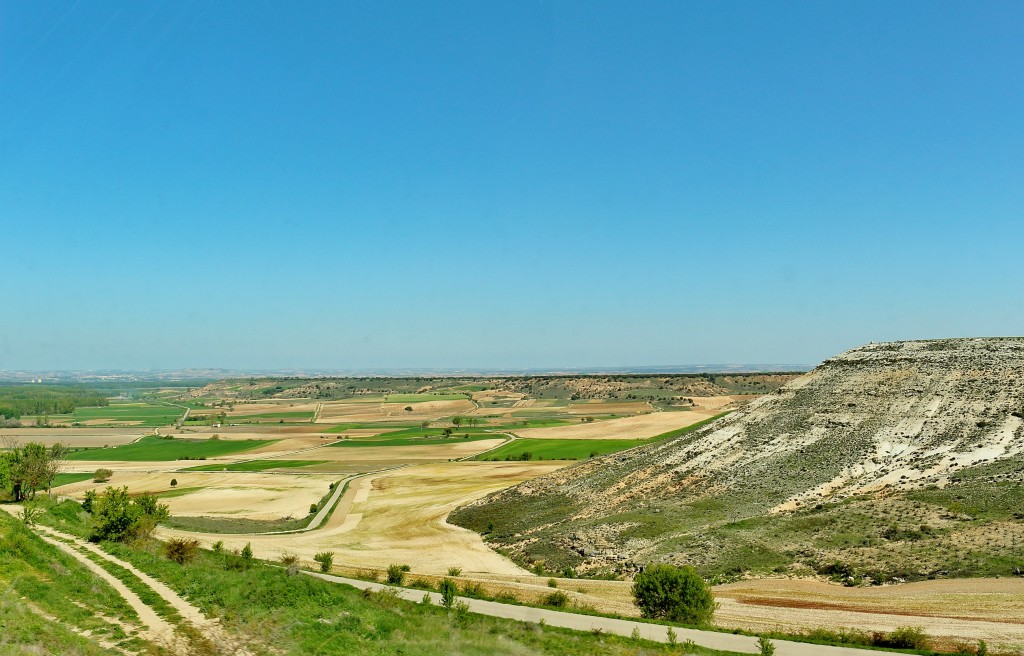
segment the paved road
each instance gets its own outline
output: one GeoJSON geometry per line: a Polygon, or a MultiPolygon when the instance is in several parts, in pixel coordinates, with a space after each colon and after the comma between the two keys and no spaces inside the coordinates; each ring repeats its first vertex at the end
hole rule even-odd
{"type": "MultiPolygon", "coordinates": [[[[668,642],[667,626],[612,618],[583,615],[553,610],[460,597],[474,613],[496,617],[538,623],[543,620],[546,625],[584,631],[600,630],[606,633],[629,637],[636,630],[643,639],[664,643],[668,642]]],[[[760,653],[756,638],[726,633],[680,628],[674,628],[678,642],[692,640],[695,644],[714,649],[744,653],[760,653]]],[[[894,652],[867,651],[850,647],[839,647],[775,640],[776,656],[869,656],[873,654],[894,652]]],[[[328,581],[346,584],[361,589],[382,590],[391,586],[314,572],[303,573],[328,581]]],[[[435,604],[441,604],[441,594],[415,589],[395,588],[402,599],[419,602],[428,593],[435,604]]]]}

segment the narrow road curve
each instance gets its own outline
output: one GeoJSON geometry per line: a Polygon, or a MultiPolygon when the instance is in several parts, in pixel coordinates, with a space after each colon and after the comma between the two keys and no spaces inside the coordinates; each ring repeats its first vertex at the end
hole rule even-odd
{"type": "MultiPolygon", "coordinates": [[[[636,631],[641,638],[662,643],[669,643],[667,626],[613,618],[585,615],[540,608],[507,604],[470,598],[460,597],[459,600],[467,604],[470,611],[478,614],[534,623],[543,621],[545,625],[584,631],[597,631],[629,637],[636,631]]],[[[672,627],[679,643],[691,640],[698,645],[714,649],[744,653],[759,654],[760,650],[754,637],[718,632],[672,627]]],[[[881,653],[896,653],[876,650],[869,651],[850,647],[829,646],[780,640],[773,640],[777,656],[868,656],[881,653]]],[[[436,605],[441,603],[441,594],[434,592],[402,588],[315,572],[303,571],[304,574],[332,582],[340,583],[364,590],[378,591],[389,588],[397,591],[399,597],[411,601],[420,601],[426,593],[436,605]]]]}

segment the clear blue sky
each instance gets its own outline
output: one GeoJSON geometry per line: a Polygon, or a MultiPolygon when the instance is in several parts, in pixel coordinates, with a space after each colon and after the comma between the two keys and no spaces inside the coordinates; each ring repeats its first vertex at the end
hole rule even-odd
{"type": "Polygon", "coordinates": [[[0,12],[0,368],[525,367],[787,362],[810,363],[867,341],[1024,332],[1024,2],[409,2],[174,2],[5,2],[0,12]]]}

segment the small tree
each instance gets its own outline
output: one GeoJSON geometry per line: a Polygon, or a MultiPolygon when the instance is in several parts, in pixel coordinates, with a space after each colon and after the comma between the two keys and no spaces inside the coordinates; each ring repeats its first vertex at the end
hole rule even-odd
{"type": "Polygon", "coordinates": [[[240,553],[241,558],[244,566],[247,570],[251,566],[253,559],[253,551],[251,547],[251,543],[247,543],[243,548],[240,553]]]}
{"type": "Polygon", "coordinates": [[[82,507],[84,511],[91,514],[93,511],[93,506],[96,500],[97,496],[95,490],[90,489],[85,492],[84,499],[82,503],[82,507]]]}
{"type": "Polygon", "coordinates": [[[644,617],[669,620],[691,624],[705,624],[711,622],[716,606],[709,586],[691,566],[678,567],[667,564],[649,564],[634,580],[632,591],[635,602],[644,617]]]}
{"type": "Polygon", "coordinates": [[[774,656],[775,652],[775,647],[771,640],[770,640],[764,636],[760,636],[758,640],[758,645],[760,656],[774,656]]]}
{"type": "Polygon", "coordinates": [[[320,566],[320,571],[325,573],[330,572],[333,564],[334,552],[322,552],[316,554],[314,557],[314,561],[318,562],[320,566]]]}
{"type": "Polygon", "coordinates": [[[99,483],[103,483],[109,481],[113,474],[112,470],[104,468],[98,468],[94,473],[93,482],[99,483]]]}
{"type": "Polygon", "coordinates": [[[147,537],[159,522],[164,520],[169,516],[168,505],[158,503],[154,496],[146,494],[133,499],[129,496],[127,487],[118,488],[109,487],[92,503],[93,521],[91,540],[96,541],[106,540],[123,541],[147,537]]]}
{"type": "Polygon", "coordinates": [[[457,594],[457,584],[451,579],[446,577],[442,579],[439,585],[439,589],[442,599],[442,605],[449,610],[454,606],[457,594]]]}
{"type": "Polygon", "coordinates": [[[402,565],[392,564],[387,568],[387,583],[394,585],[400,585],[404,582],[405,572],[407,571],[402,565]]]}
{"type": "Polygon", "coordinates": [[[178,483],[176,479],[177,478],[172,478],[170,482],[170,486],[172,487],[176,487],[178,483]]]}

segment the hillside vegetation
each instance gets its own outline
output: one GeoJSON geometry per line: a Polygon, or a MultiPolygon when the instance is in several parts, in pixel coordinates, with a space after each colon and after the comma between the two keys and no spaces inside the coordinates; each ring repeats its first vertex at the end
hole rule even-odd
{"type": "Polygon", "coordinates": [[[591,460],[492,495],[452,514],[450,522],[487,532],[487,540],[523,563],[555,569],[572,566],[583,572],[632,572],[648,561],[688,563],[720,581],[749,573],[821,574],[849,583],[959,576],[1024,575],[1024,339],[957,339],[867,345],[839,355],[738,412],[680,437],[591,460]]]}

